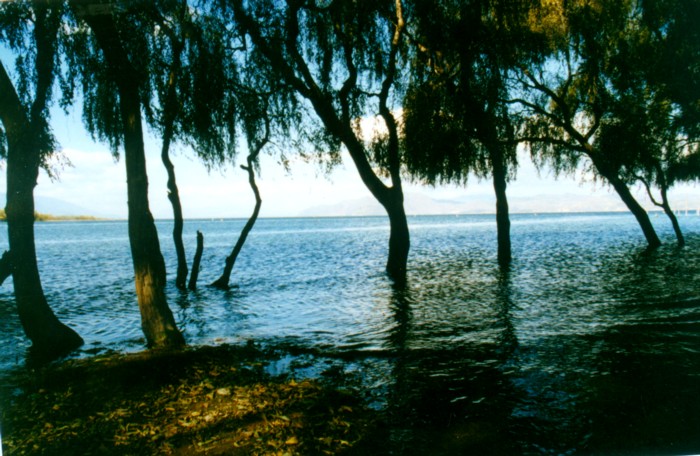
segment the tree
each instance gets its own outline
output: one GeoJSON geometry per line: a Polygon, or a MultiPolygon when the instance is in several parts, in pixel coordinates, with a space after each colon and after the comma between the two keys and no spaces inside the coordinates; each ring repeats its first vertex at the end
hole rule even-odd
{"type": "MultiPolygon", "coordinates": [[[[178,347],[184,344],[184,339],[177,327],[165,296],[165,285],[166,277],[165,264],[160,249],[157,231],[148,204],[148,180],[146,170],[141,114],[141,96],[143,79],[132,62],[122,40],[122,32],[110,10],[94,9],[78,0],[72,0],[70,4],[77,16],[87,23],[106,63],[108,81],[116,86],[118,97],[118,112],[114,113],[120,122],[115,122],[115,117],[105,117],[97,119],[110,127],[99,132],[109,138],[114,145],[123,141],[127,176],[129,227],[129,236],[134,269],[136,290],[144,334],[150,347],[178,347]]],[[[85,74],[82,78],[94,78],[95,74],[85,74]]],[[[93,94],[88,92],[84,94],[87,98],[93,94]]],[[[124,27],[126,17],[122,17],[124,27]]]]}
{"type": "MultiPolygon", "coordinates": [[[[414,71],[404,104],[403,150],[405,166],[411,175],[432,185],[439,182],[466,183],[470,172],[484,178],[491,175],[496,196],[496,211],[499,264],[506,265],[511,261],[510,224],[506,188],[516,162],[516,145],[512,115],[503,101],[507,92],[506,77],[517,50],[513,27],[503,26],[509,19],[499,8],[499,4],[479,0],[467,2],[414,1],[416,21],[411,29],[411,37],[414,43],[414,71]]],[[[509,16],[517,11],[510,7],[509,16]]]]}
{"type": "Polygon", "coordinates": [[[56,145],[48,125],[48,112],[57,69],[58,32],[61,23],[62,9],[60,5],[50,6],[48,2],[36,1],[31,3],[7,4],[0,6],[1,36],[9,41],[10,46],[20,52],[18,64],[21,91],[16,89],[4,65],[0,63],[0,118],[4,127],[5,148],[7,163],[7,203],[6,210],[10,251],[8,259],[11,269],[19,318],[26,335],[32,342],[32,352],[41,357],[54,357],[72,350],[82,345],[83,341],[77,333],[59,321],[49,306],[43,291],[37,263],[34,236],[34,192],[40,167],[46,164],[56,145]],[[29,49],[23,47],[25,35],[31,33],[29,49]]]}
{"type": "Polygon", "coordinates": [[[605,8],[584,1],[578,2],[547,2],[534,9],[530,19],[530,28],[541,33],[549,43],[551,52],[532,64],[520,67],[517,76],[520,91],[511,101],[523,107],[523,114],[529,118],[522,139],[527,142],[533,154],[540,163],[549,163],[558,172],[573,172],[584,158],[590,160],[590,170],[599,178],[611,185],[637,220],[650,248],[659,247],[660,241],[646,211],[634,197],[629,187],[630,183],[626,176],[626,169],[635,163],[636,152],[630,148],[614,150],[604,147],[601,141],[601,132],[618,121],[613,116],[614,95],[609,89],[609,81],[604,70],[617,43],[616,37],[627,20],[626,2],[608,2],[605,8]]]}
{"type": "MultiPolygon", "coordinates": [[[[386,269],[390,277],[398,284],[405,283],[410,237],[403,203],[398,128],[393,100],[398,81],[403,77],[404,64],[401,52],[404,41],[405,20],[401,1],[359,2],[332,2],[326,6],[319,6],[314,3],[292,0],[284,2],[263,1],[252,4],[237,0],[225,1],[237,25],[248,38],[251,47],[250,52],[263,56],[254,63],[268,65],[270,78],[281,80],[298,94],[301,105],[311,106],[324,131],[314,136],[318,147],[327,151],[326,160],[338,160],[340,143],[346,148],[364,184],[385,209],[390,221],[389,251],[386,269]],[[358,126],[361,118],[377,118],[383,121],[387,132],[369,143],[365,142],[358,126]],[[385,183],[381,176],[387,176],[391,183],[385,183]]],[[[315,120],[306,118],[306,127],[315,120]]]]}
{"type": "Polygon", "coordinates": [[[629,180],[637,179],[643,183],[653,203],[664,210],[672,223],[679,245],[684,245],[684,237],[668,200],[668,190],[685,174],[681,169],[686,168],[692,173],[691,157],[697,154],[700,136],[700,74],[694,70],[692,62],[700,60],[700,33],[692,20],[700,13],[700,6],[695,2],[682,2],[663,0],[651,0],[630,4],[624,27],[618,35],[607,64],[603,69],[610,83],[615,122],[605,130],[601,141],[611,148],[625,148],[636,151],[635,162],[628,170],[629,180]],[[652,193],[655,186],[658,190],[660,199],[652,193]]]}
{"type": "Polygon", "coordinates": [[[227,54],[223,27],[201,15],[195,15],[185,1],[147,3],[143,8],[147,25],[157,30],[144,32],[152,42],[148,69],[158,104],[147,110],[147,121],[162,134],[161,158],[168,174],[168,197],[172,205],[174,222],[173,235],[178,264],[175,285],[181,289],[185,289],[188,270],[182,234],[184,225],[182,208],[173,164],[170,158],[171,145],[178,140],[192,147],[199,157],[209,166],[220,166],[228,159],[235,155],[235,130],[236,108],[228,91],[229,81],[236,78],[236,68],[227,54]]]}

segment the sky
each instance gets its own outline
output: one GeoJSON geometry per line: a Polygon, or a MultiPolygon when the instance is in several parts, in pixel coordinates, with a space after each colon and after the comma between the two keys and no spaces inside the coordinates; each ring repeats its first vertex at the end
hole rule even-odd
{"type": "MultiPolygon", "coordinates": [[[[52,180],[42,170],[35,191],[38,211],[61,215],[89,215],[108,218],[127,218],[127,197],[125,165],[123,159],[115,161],[107,145],[93,141],[83,127],[79,107],[66,114],[55,106],[51,111],[51,125],[65,158],[59,166],[58,179],[52,180]]],[[[363,184],[347,153],[343,154],[343,163],[327,174],[316,164],[306,162],[289,152],[289,173],[272,157],[264,155],[261,159],[261,174],[257,179],[263,201],[260,217],[379,215],[384,213],[363,184]]],[[[253,210],[254,197],[247,181],[247,174],[238,166],[246,157],[246,151],[239,151],[239,162],[218,170],[208,170],[184,147],[175,147],[172,153],[185,218],[229,218],[248,217],[253,210]]],[[[511,212],[572,212],[625,210],[624,205],[609,187],[593,183],[582,172],[557,179],[547,170],[537,171],[525,152],[520,152],[517,179],[509,184],[508,193],[511,212]]],[[[450,185],[434,187],[404,183],[407,214],[462,213],[494,213],[495,207],[492,183],[472,178],[466,187],[450,185]]],[[[149,202],[154,217],[161,219],[173,218],[166,190],[167,175],[160,159],[160,141],[144,128],[149,182],[149,202]]],[[[700,192],[696,185],[685,185],[671,190],[669,197],[674,208],[700,210],[700,192]]],[[[633,192],[647,209],[654,209],[643,189],[637,188],[633,192]]],[[[6,191],[5,166],[0,162],[0,194],[6,191]]],[[[13,59],[5,49],[0,48],[0,60],[11,66],[13,59]]]]}
{"type": "MultiPolygon", "coordinates": [[[[42,171],[35,192],[36,199],[53,198],[77,206],[82,214],[113,218],[127,218],[127,198],[125,165],[123,159],[115,161],[106,144],[95,143],[85,132],[78,111],[65,115],[59,108],[52,111],[52,126],[64,156],[70,163],[59,168],[58,180],[52,180],[42,171]]],[[[261,217],[278,217],[382,214],[381,210],[361,181],[350,158],[345,153],[343,164],[326,175],[317,164],[306,162],[289,153],[291,171],[287,172],[273,157],[263,156],[261,163],[261,174],[257,179],[263,201],[261,217]]],[[[254,197],[247,181],[247,174],[239,168],[240,161],[245,159],[245,151],[239,152],[239,163],[229,165],[223,169],[209,171],[183,147],[176,147],[173,158],[185,218],[217,218],[248,217],[253,209],[254,197]]],[[[509,185],[508,192],[512,212],[567,212],[609,210],[624,210],[624,206],[608,187],[588,182],[582,174],[556,179],[548,171],[538,172],[522,152],[517,179],[509,185]]],[[[408,214],[441,213],[492,213],[495,206],[491,182],[474,179],[465,186],[426,186],[405,183],[406,205],[408,214]]],[[[146,147],[151,211],[156,218],[172,218],[172,210],[167,197],[166,185],[167,175],[160,159],[160,139],[147,134],[146,147]]],[[[699,209],[700,193],[695,186],[683,186],[670,194],[678,209],[699,209]]],[[[636,193],[642,203],[651,208],[644,192],[637,188],[636,193]]],[[[7,186],[5,173],[0,172],[0,193],[7,186]]]]}

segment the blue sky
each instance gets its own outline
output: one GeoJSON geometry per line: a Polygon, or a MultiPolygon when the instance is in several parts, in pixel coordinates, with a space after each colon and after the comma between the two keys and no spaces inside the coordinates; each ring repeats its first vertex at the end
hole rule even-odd
{"type": "MultiPolygon", "coordinates": [[[[65,156],[72,164],[59,170],[59,180],[52,181],[42,171],[35,195],[56,198],[83,207],[88,214],[113,217],[126,217],[126,177],[123,159],[115,162],[106,145],[93,142],[85,133],[78,112],[66,115],[54,109],[53,128],[65,156]]],[[[372,199],[349,159],[326,176],[317,165],[305,162],[291,155],[291,170],[288,174],[272,157],[264,156],[261,163],[262,173],[258,180],[263,200],[261,216],[266,217],[309,215],[323,215],[329,206],[340,205],[351,200],[372,199]]],[[[178,147],[173,156],[185,216],[189,218],[210,217],[246,217],[251,213],[254,199],[245,174],[237,165],[231,164],[221,170],[209,171],[182,147],[178,147]]],[[[515,199],[531,199],[528,211],[545,211],[548,198],[563,195],[570,206],[559,202],[558,211],[580,210],[580,202],[614,197],[606,187],[589,183],[581,183],[581,176],[556,180],[546,172],[541,176],[523,154],[517,180],[509,186],[509,195],[515,199]],[[537,201],[541,201],[541,208],[537,210],[537,201]]],[[[467,187],[449,186],[430,187],[406,184],[406,200],[421,198],[422,204],[417,212],[424,212],[428,199],[460,201],[469,212],[469,199],[480,200],[494,198],[490,181],[479,182],[473,178],[467,187]]],[[[151,208],[155,218],[171,218],[171,210],[166,191],[166,174],[160,159],[160,140],[148,135],[146,143],[151,208]]],[[[5,174],[0,172],[0,189],[5,187],[5,174]]],[[[474,210],[483,211],[482,207],[474,210]]]]}
{"type": "MultiPolygon", "coordinates": [[[[58,180],[52,180],[42,171],[34,194],[38,197],[52,197],[80,207],[86,215],[125,218],[127,213],[125,167],[122,159],[116,163],[106,145],[93,142],[83,127],[79,109],[75,108],[67,115],[57,108],[53,108],[51,124],[64,156],[72,165],[60,168],[58,180]]],[[[272,157],[264,156],[261,161],[262,173],[258,180],[263,200],[261,217],[286,217],[304,215],[362,215],[356,208],[373,202],[370,193],[363,185],[349,157],[344,156],[344,163],[326,175],[319,166],[304,161],[290,154],[290,172],[286,172],[272,157]]],[[[245,174],[236,163],[219,170],[209,171],[181,146],[172,153],[177,176],[184,214],[188,218],[248,217],[255,202],[245,174]]],[[[512,212],[527,212],[625,210],[618,197],[606,186],[592,183],[581,173],[556,179],[548,171],[538,172],[525,154],[521,154],[517,179],[509,185],[508,193],[512,212]]],[[[405,183],[407,212],[411,213],[458,212],[493,212],[493,191],[490,181],[479,182],[475,177],[466,187],[454,186],[429,187],[405,183]]],[[[172,218],[172,212],[166,191],[166,173],[160,159],[160,140],[147,134],[146,145],[151,210],[156,218],[172,218]]],[[[700,209],[700,193],[694,184],[673,189],[669,196],[677,209],[700,209]]],[[[11,73],[14,58],[0,46],[0,59],[11,73]]],[[[6,186],[5,168],[0,163],[0,193],[4,193],[6,186]]],[[[652,207],[644,192],[637,188],[635,192],[643,206],[652,207]]],[[[246,156],[243,150],[239,155],[241,160],[246,156]]]]}
{"type": "MultiPolygon", "coordinates": [[[[52,127],[66,157],[72,165],[60,168],[58,180],[52,181],[42,171],[35,196],[56,198],[84,208],[87,214],[108,217],[126,217],[126,178],[123,160],[115,161],[106,145],[93,142],[85,132],[78,111],[66,115],[58,109],[53,109],[52,127]]],[[[288,174],[272,157],[264,156],[261,163],[262,173],[258,180],[263,200],[261,217],[285,217],[303,215],[330,215],[328,208],[346,206],[349,200],[371,200],[371,196],[360,180],[350,159],[345,157],[345,162],[326,176],[317,165],[291,156],[291,170],[288,174]]],[[[247,217],[252,210],[254,200],[245,173],[235,164],[210,172],[185,149],[178,146],[173,155],[185,218],[228,217],[247,217]]],[[[513,212],[575,211],[608,209],[625,210],[609,187],[587,182],[580,172],[576,177],[563,177],[557,180],[547,172],[539,173],[523,153],[517,180],[510,184],[508,192],[513,212]]],[[[460,212],[491,212],[493,193],[491,182],[472,179],[467,187],[451,186],[428,187],[406,183],[407,206],[415,207],[415,213],[437,210],[429,207],[431,201],[458,201],[460,212]]],[[[150,135],[146,139],[150,207],[156,218],[171,218],[172,214],[166,191],[166,173],[160,159],[160,140],[150,135]]],[[[674,190],[677,209],[697,209],[700,202],[696,186],[687,186],[674,190]]],[[[7,177],[0,171],[0,192],[4,192],[7,177]]],[[[638,188],[637,195],[649,207],[646,196],[638,188]]],[[[338,209],[333,215],[359,215],[338,209]]]]}

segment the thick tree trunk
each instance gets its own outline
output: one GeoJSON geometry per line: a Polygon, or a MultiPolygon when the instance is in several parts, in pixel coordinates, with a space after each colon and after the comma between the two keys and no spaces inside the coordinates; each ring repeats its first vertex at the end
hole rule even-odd
{"type": "Polygon", "coordinates": [[[388,274],[399,288],[406,284],[407,276],[407,264],[410,247],[410,235],[404,205],[403,193],[400,189],[390,189],[388,197],[380,200],[387,212],[390,223],[389,253],[386,268],[388,274]]]}
{"type": "Polygon", "coordinates": [[[657,234],[645,209],[639,204],[630,191],[626,183],[621,180],[616,172],[608,170],[604,164],[596,163],[596,160],[592,160],[599,172],[613,187],[627,207],[634,215],[644,234],[650,248],[655,248],[660,246],[661,242],[657,234]]]}
{"type": "MultiPolygon", "coordinates": [[[[184,339],[177,327],[165,296],[166,273],[164,260],[160,249],[158,235],[148,202],[148,183],[145,158],[138,86],[133,77],[136,73],[119,39],[118,31],[110,15],[93,16],[88,14],[83,16],[94,34],[104,54],[118,88],[120,109],[124,131],[124,145],[127,176],[129,226],[129,234],[135,277],[135,285],[142,322],[142,329],[150,348],[177,347],[184,345],[184,339]]],[[[70,3],[75,6],[80,16],[82,11],[75,0],[70,3]]]]}
{"type": "Polygon", "coordinates": [[[27,337],[32,341],[32,353],[43,358],[52,358],[71,351],[84,343],[81,337],[74,331],[59,321],[48,305],[41,283],[36,257],[34,237],[34,210],[33,191],[38,173],[38,160],[32,159],[33,164],[28,164],[26,158],[33,155],[36,159],[37,152],[20,146],[9,138],[9,129],[5,129],[8,133],[7,182],[7,202],[6,211],[11,260],[13,268],[13,281],[19,317],[27,337]]]}
{"type": "Polygon", "coordinates": [[[42,149],[41,138],[45,137],[42,125],[44,112],[51,86],[53,53],[48,51],[49,56],[41,55],[52,48],[50,31],[44,29],[46,16],[37,12],[36,30],[37,44],[37,97],[32,105],[33,116],[28,116],[3,65],[0,65],[0,119],[3,123],[7,142],[7,198],[6,213],[10,251],[8,260],[11,264],[16,303],[20,320],[26,335],[32,342],[32,353],[42,358],[52,358],[70,351],[82,345],[83,341],[77,333],[59,321],[49,306],[42,288],[36,257],[34,234],[34,204],[33,191],[37,181],[42,149]]]}
{"type": "Polygon", "coordinates": [[[507,185],[507,180],[505,167],[503,162],[504,158],[500,149],[497,146],[492,152],[493,180],[493,185],[496,197],[496,219],[497,225],[498,261],[501,266],[505,266],[509,265],[512,259],[510,231],[509,209],[506,191],[507,185]]]}
{"type": "Polygon", "coordinates": [[[188,289],[192,291],[196,290],[198,277],[200,269],[200,265],[203,252],[204,243],[203,238],[203,234],[199,231],[197,231],[197,245],[192,267],[192,269],[188,286],[188,289]]]}
{"type": "Polygon", "coordinates": [[[222,289],[228,289],[231,274],[237,258],[246,240],[256,221],[259,214],[262,202],[260,195],[259,190],[255,181],[255,175],[253,165],[254,159],[257,155],[258,149],[254,155],[249,155],[247,159],[247,166],[241,166],[242,169],[246,170],[248,174],[249,184],[255,195],[255,205],[253,213],[244,226],[234,247],[231,253],[226,259],[224,270],[220,278],[215,281],[212,286],[222,289]]]}

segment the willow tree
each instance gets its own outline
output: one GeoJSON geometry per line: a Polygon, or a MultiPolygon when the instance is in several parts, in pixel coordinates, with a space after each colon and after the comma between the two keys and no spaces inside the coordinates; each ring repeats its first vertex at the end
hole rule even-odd
{"type": "Polygon", "coordinates": [[[543,2],[531,11],[528,23],[534,32],[539,32],[550,45],[550,51],[546,58],[530,65],[519,67],[519,92],[511,102],[521,105],[523,114],[528,116],[528,123],[524,130],[524,137],[537,161],[550,164],[556,172],[574,172],[582,162],[588,161],[590,171],[598,178],[612,186],[639,224],[650,247],[659,247],[660,241],[646,211],[631,192],[626,170],[637,162],[637,151],[630,148],[616,149],[605,147],[601,139],[606,128],[618,122],[614,115],[615,94],[610,91],[610,80],[605,71],[619,44],[618,37],[629,18],[629,2],[622,1],[608,2],[604,6],[584,1],[566,2],[543,2]]]}
{"type": "Polygon", "coordinates": [[[59,71],[58,38],[63,10],[62,5],[43,1],[18,3],[3,3],[0,7],[0,37],[13,50],[19,54],[16,67],[20,76],[18,85],[13,84],[4,63],[0,62],[0,119],[4,128],[2,137],[7,167],[7,196],[6,215],[10,250],[9,257],[19,318],[26,335],[32,342],[32,352],[43,357],[51,357],[73,350],[84,343],[77,333],[59,321],[49,306],[43,291],[37,263],[34,235],[34,191],[40,169],[57,148],[48,123],[49,109],[57,72],[59,71]]]}
{"type": "Polygon", "coordinates": [[[643,183],[653,203],[664,211],[672,223],[679,245],[685,244],[683,234],[669,202],[668,191],[676,182],[683,179],[684,167],[692,174],[691,158],[699,152],[700,128],[700,74],[693,67],[692,62],[700,61],[700,33],[694,21],[700,13],[700,6],[695,2],[681,2],[662,0],[652,0],[630,4],[626,21],[603,71],[610,82],[608,86],[612,95],[611,104],[614,110],[614,123],[603,130],[600,140],[611,148],[636,150],[636,161],[628,168],[629,180],[637,179],[643,183]]]}
{"type": "Polygon", "coordinates": [[[185,289],[188,267],[182,237],[184,222],[174,166],[170,157],[171,145],[180,142],[192,148],[199,158],[209,167],[221,166],[235,155],[235,133],[236,107],[229,89],[230,81],[236,79],[236,66],[226,46],[224,25],[198,14],[184,1],[166,1],[140,4],[141,16],[145,18],[145,35],[151,42],[147,68],[155,96],[147,120],[162,137],[161,159],[167,171],[168,198],[173,210],[173,236],[178,264],[175,283],[178,288],[185,289]]]}
{"type": "Polygon", "coordinates": [[[496,214],[499,264],[506,265],[511,261],[510,222],[506,190],[508,181],[514,174],[516,162],[515,119],[504,102],[508,91],[507,79],[509,70],[522,52],[519,29],[520,9],[512,6],[504,9],[500,3],[484,0],[443,2],[425,1],[414,1],[416,19],[411,30],[411,37],[414,44],[414,68],[404,104],[403,152],[405,166],[413,176],[432,185],[438,183],[454,183],[465,184],[470,174],[483,178],[492,177],[496,200],[496,214]]]}
{"type": "Polygon", "coordinates": [[[184,339],[177,327],[165,296],[166,270],[153,217],[150,211],[148,199],[148,186],[142,125],[142,108],[147,79],[138,57],[144,56],[145,40],[138,41],[137,21],[125,11],[116,9],[116,5],[104,4],[86,4],[78,0],[72,0],[70,4],[77,16],[89,26],[89,32],[82,37],[81,46],[73,49],[82,59],[76,57],[76,63],[81,63],[85,119],[89,129],[95,134],[110,141],[114,151],[123,144],[127,176],[129,237],[135,276],[136,293],[141,314],[142,327],[149,347],[177,347],[184,344],[184,339]]]}
{"type": "Polygon", "coordinates": [[[238,27],[248,38],[249,52],[263,57],[256,64],[263,62],[270,68],[270,77],[281,80],[295,91],[301,103],[311,107],[316,119],[306,118],[301,129],[319,120],[324,130],[313,136],[321,139],[321,149],[326,151],[325,160],[338,161],[340,144],[347,150],[364,184],[386,211],[390,222],[389,250],[386,269],[390,277],[400,284],[405,282],[410,239],[404,206],[396,108],[397,83],[404,78],[407,65],[402,58],[402,50],[405,44],[405,22],[402,1],[352,2],[331,2],[322,6],[314,3],[290,0],[285,2],[268,1],[252,2],[230,0],[224,2],[238,27]],[[360,127],[360,119],[381,119],[386,133],[377,135],[374,141],[366,141],[360,127]],[[386,175],[389,182],[382,180],[386,175]]]}

